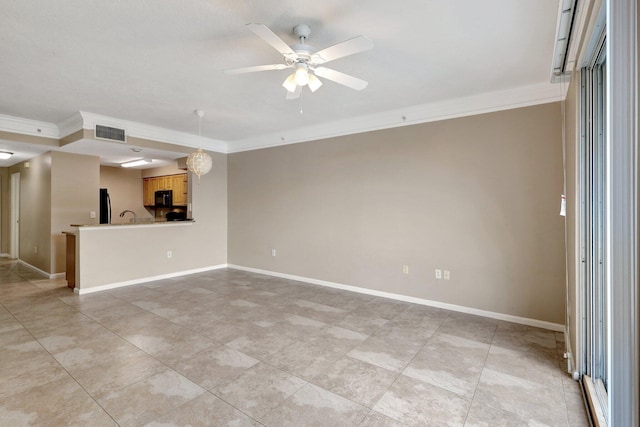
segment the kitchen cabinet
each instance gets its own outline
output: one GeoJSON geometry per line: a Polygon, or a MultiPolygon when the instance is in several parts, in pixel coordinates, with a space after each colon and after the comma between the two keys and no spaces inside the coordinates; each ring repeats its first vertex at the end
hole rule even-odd
{"type": "Polygon", "coordinates": [[[187,206],[187,174],[179,174],[165,177],[167,181],[171,180],[170,188],[173,192],[173,206],[187,206]]]}
{"type": "Polygon", "coordinates": [[[151,207],[155,206],[155,192],[161,190],[172,190],[173,194],[173,206],[187,206],[187,195],[188,181],[187,174],[180,174],[145,178],[143,180],[143,198],[144,206],[151,207]]]}
{"type": "Polygon", "coordinates": [[[154,178],[144,178],[143,181],[143,205],[146,206],[152,206],[155,204],[154,197],[154,189],[153,191],[151,180],[154,178]]]}

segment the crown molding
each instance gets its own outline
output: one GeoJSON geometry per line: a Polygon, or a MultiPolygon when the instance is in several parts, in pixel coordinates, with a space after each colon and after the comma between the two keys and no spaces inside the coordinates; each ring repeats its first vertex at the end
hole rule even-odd
{"type": "Polygon", "coordinates": [[[352,134],[462,117],[565,100],[567,86],[549,83],[518,87],[518,88],[475,95],[404,108],[317,125],[294,129],[279,133],[275,133],[228,142],[228,152],[233,153],[304,142],[352,134]]]}
{"type": "Polygon", "coordinates": [[[57,124],[59,130],[60,138],[63,138],[74,133],[79,131],[83,129],[83,120],[82,116],[79,111],[73,114],[73,115],[57,124]]]}
{"type": "Polygon", "coordinates": [[[56,124],[37,121],[4,115],[0,115],[0,130],[23,134],[53,138],[62,138],[82,129],[94,129],[96,124],[126,129],[127,135],[140,138],[222,153],[233,153],[311,141],[346,135],[462,117],[565,100],[568,84],[545,83],[486,93],[425,104],[295,129],[232,141],[226,141],[204,137],[187,133],[81,111],[56,124]]]}
{"type": "Polygon", "coordinates": [[[0,130],[8,132],[49,138],[60,139],[83,129],[95,129],[95,123],[118,128],[125,128],[127,135],[131,136],[194,148],[202,148],[206,150],[223,153],[227,153],[227,145],[225,141],[208,138],[172,130],[104,116],[82,111],[80,111],[56,124],[0,114],[0,130]]]}
{"type": "Polygon", "coordinates": [[[7,132],[15,133],[34,136],[41,137],[58,139],[60,137],[58,128],[56,124],[22,118],[0,114],[0,130],[7,132]]]}
{"type": "Polygon", "coordinates": [[[206,150],[223,153],[227,153],[227,143],[224,141],[195,135],[187,133],[164,128],[147,125],[130,121],[104,116],[82,111],[79,112],[83,120],[83,129],[94,129],[96,124],[125,129],[127,135],[134,137],[151,140],[194,148],[202,148],[206,150]]]}

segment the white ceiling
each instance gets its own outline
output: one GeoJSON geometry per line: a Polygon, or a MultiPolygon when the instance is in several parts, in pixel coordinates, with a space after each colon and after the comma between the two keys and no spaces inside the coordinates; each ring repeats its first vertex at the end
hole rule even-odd
{"type": "Polygon", "coordinates": [[[197,135],[199,121],[193,112],[196,108],[207,111],[202,123],[202,136],[227,142],[230,148],[266,135],[302,138],[307,129],[313,133],[350,119],[376,127],[375,118],[391,112],[438,110],[437,106],[491,94],[516,92],[523,87],[533,100],[538,89],[548,93],[558,11],[558,0],[406,0],[401,2],[338,0],[309,1],[221,0],[66,0],[62,2],[0,0],[0,114],[57,124],[82,111],[197,135]],[[328,81],[314,94],[306,90],[300,100],[286,102],[282,83],[291,70],[235,75],[223,74],[225,69],[281,62],[281,55],[245,27],[249,23],[263,23],[288,43],[297,42],[291,31],[295,24],[306,23],[312,28],[308,43],[320,49],[361,34],[373,40],[373,50],[336,60],[326,66],[369,81],[368,87],[359,92],[328,81]]]}

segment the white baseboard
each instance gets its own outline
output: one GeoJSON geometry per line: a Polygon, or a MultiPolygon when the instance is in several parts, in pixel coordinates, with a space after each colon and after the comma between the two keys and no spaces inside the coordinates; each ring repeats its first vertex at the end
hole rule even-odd
{"type": "Polygon", "coordinates": [[[0,258],[10,258],[10,254],[8,253],[0,253],[0,258]]]}
{"type": "Polygon", "coordinates": [[[540,328],[560,332],[564,332],[565,326],[561,324],[500,313],[430,300],[392,293],[380,291],[316,279],[253,268],[231,264],[228,264],[229,269],[230,268],[292,280],[365,294],[434,307],[506,321],[540,328]]]}
{"type": "Polygon", "coordinates": [[[126,281],[97,286],[88,288],[84,288],[75,287],[74,292],[80,295],[82,295],[107,290],[139,284],[159,280],[173,278],[208,271],[227,268],[227,263],[218,265],[194,269],[177,272],[142,278],[126,281]]]}
{"type": "Polygon", "coordinates": [[[572,337],[567,326],[564,330],[565,346],[565,357],[567,361],[567,366],[566,368],[568,373],[574,377],[574,379],[578,379],[575,377],[580,375],[577,371],[575,359],[572,350],[572,345],[571,341],[572,337]]]}
{"type": "Polygon", "coordinates": [[[64,278],[65,277],[65,273],[49,273],[42,270],[18,258],[17,262],[41,274],[46,276],[50,279],[64,278]]]}

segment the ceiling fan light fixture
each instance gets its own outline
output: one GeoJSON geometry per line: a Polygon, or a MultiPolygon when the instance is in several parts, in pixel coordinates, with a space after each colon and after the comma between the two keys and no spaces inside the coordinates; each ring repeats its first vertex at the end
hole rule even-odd
{"type": "Polygon", "coordinates": [[[309,74],[306,65],[302,64],[298,64],[297,68],[294,74],[295,76],[295,80],[296,84],[300,86],[304,86],[308,84],[309,80],[309,74]]]}
{"type": "Polygon", "coordinates": [[[321,87],[323,83],[314,74],[310,73],[309,72],[308,85],[309,89],[313,92],[314,92],[321,87]]]}
{"type": "Polygon", "coordinates": [[[261,65],[225,70],[226,74],[239,74],[273,70],[292,69],[293,74],[289,75],[282,85],[287,91],[286,100],[298,99],[301,95],[303,86],[309,86],[310,91],[314,92],[323,85],[318,76],[355,90],[362,90],[367,87],[367,82],[344,73],[321,66],[328,62],[369,50],[373,48],[373,42],[364,36],[357,36],[317,51],[316,49],[306,43],[311,31],[308,25],[302,24],[296,25],[293,30],[294,35],[299,38],[299,43],[290,46],[264,24],[250,23],[246,25],[250,30],[282,55],[283,62],[279,64],[261,65]]]}
{"type": "Polygon", "coordinates": [[[297,84],[295,80],[295,73],[293,73],[284,81],[282,86],[286,88],[288,92],[294,93],[297,87],[297,84]]]}

